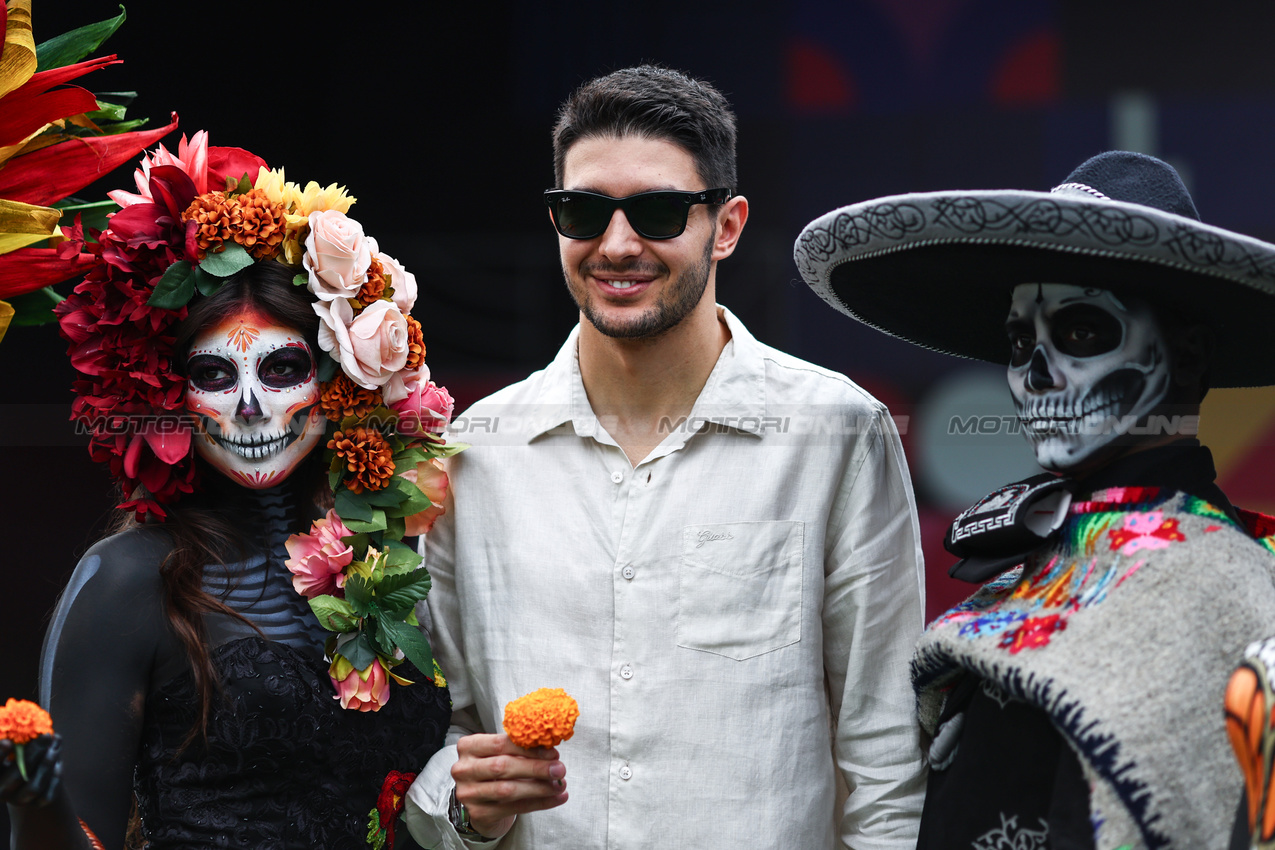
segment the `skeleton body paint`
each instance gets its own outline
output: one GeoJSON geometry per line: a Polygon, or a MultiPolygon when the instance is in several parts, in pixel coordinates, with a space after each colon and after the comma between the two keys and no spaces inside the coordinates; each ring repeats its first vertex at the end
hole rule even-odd
{"type": "Polygon", "coordinates": [[[1062,284],[1034,283],[1016,286],[1006,326],[1012,348],[1007,378],[1024,431],[1041,466],[1052,471],[1071,471],[1094,459],[1163,401],[1170,386],[1169,348],[1151,310],[1139,304],[1127,305],[1107,290],[1062,284]]]}
{"type": "Polygon", "coordinates": [[[279,325],[256,311],[245,310],[195,337],[188,356],[186,405],[195,423],[197,453],[216,469],[242,485],[256,490],[282,482],[320,441],[326,421],[318,407],[319,389],[313,353],[299,332],[279,325]]]}

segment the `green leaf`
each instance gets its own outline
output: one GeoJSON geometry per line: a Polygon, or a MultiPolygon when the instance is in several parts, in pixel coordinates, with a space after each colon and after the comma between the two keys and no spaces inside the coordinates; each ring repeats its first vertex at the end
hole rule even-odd
{"type": "Polygon", "coordinates": [[[418,602],[426,598],[432,586],[427,573],[425,577],[421,582],[388,594],[378,595],[378,600],[382,608],[388,611],[405,611],[412,608],[418,602]]]}
{"type": "Polygon", "coordinates": [[[253,183],[246,172],[237,179],[229,176],[226,177],[226,186],[225,190],[228,195],[236,195],[245,194],[253,189],[253,183]]]}
{"type": "Polygon", "coordinates": [[[369,535],[365,533],[357,533],[348,536],[342,537],[341,541],[353,549],[356,559],[361,559],[361,556],[366,553],[370,540],[369,535]]]}
{"type": "Polygon", "coordinates": [[[348,632],[356,630],[358,626],[357,618],[352,606],[346,600],[330,595],[320,595],[309,600],[310,607],[321,624],[330,631],[343,632],[348,632]]]}
{"type": "Polygon", "coordinates": [[[384,511],[378,508],[372,510],[373,518],[367,521],[343,518],[343,521],[350,530],[357,532],[373,532],[382,531],[387,529],[387,519],[384,511]]]}
{"type": "Polygon", "coordinates": [[[223,278],[231,275],[253,264],[254,261],[249,253],[239,243],[230,243],[220,252],[207,254],[200,265],[206,272],[223,278]]]}
{"type": "Polygon", "coordinates": [[[292,284],[295,286],[307,286],[309,281],[309,277],[308,273],[298,273],[292,280],[292,284]]]}
{"type": "Polygon", "coordinates": [[[201,267],[195,267],[194,272],[194,283],[196,288],[203,296],[208,297],[212,296],[221,286],[225,279],[208,273],[201,267]]]}
{"type": "Polygon", "coordinates": [[[57,320],[51,308],[64,299],[49,286],[7,299],[8,303],[14,308],[15,312],[10,324],[17,326],[33,326],[47,324],[57,320]]]}
{"type": "Polygon", "coordinates": [[[435,444],[431,444],[427,451],[429,455],[434,458],[444,458],[449,457],[470,448],[469,444],[457,442],[443,445],[435,444]]]}
{"type": "Polygon", "coordinates": [[[195,293],[194,277],[191,264],[185,260],[178,260],[169,266],[157,284],[147,302],[148,306],[161,309],[176,310],[187,304],[195,293]]]}
{"type": "Polygon", "coordinates": [[[362,576],[352,575],[347,580],[344,587],[346,596],[356,614],[360,616],[366,616],[370,613],[373,600],[373,588],[370,582],[362,576]]]}
{"type": "Polygon", "coordinates": [[[117,135],[133,131],[149,123],[149,118],[139,118],[134,120],[105,123],[99,123],[99,127],[102,131],[103,136],[117,135]]]}
{"type": "Polygon", "coordinates": [[[330,382],[335,376],[339,368],[339,363],[329,355],[318,357],[317,372],[317,379],[321,382],[330,382]]]}
{"type": "Polygon", "coordinates": [[[98,110],[86,114],[87,118],[97,124],[122,121],[126,115],[127,106],[97,99],[98,110]]]}
{"type": "Polygon", "coordinates": [[[395,643],[412,663],[423,675],[433,678],[433,658],[430,646],[418,629],[401,622],[390,619],[381,619],[378,624],[385,630],[395,643]]]}
{"type": "Polygon", "coordinates": [[[397,469],[404,469],[412,468],[422,462],[429,460],[429,456],[426,451],[418,446],[413,446],[395,453],[393,457],[395,465],[397,469]]]}
{"type": "Polygon", "coordinates": [[[334,509],[344,522],[351,520],[371,521],[374,517],[373,508],[359,495],[355,494],[348,490],[342,489],[335,494],[334,509]]]}
{"type": "Polygon", "coordinates": [[[399,481],[420,492],[418,487],[396,475],[385,488],[374,491],[365,491],[365,495],[369,504],[384,508],[394,508],[407,499],[410,494],[398,486],[399,481]]]}
{"type": "Polygon", "coordinates": [[[386,547],[386,568],[407,567],[413,569],[420,564],[423,559],[421,555],[412,548],[396,540],[390,540],[386,547]]]}
{"type": "Polygon", "coordinates": [[[95,96],[100,99],[105,98],[113,103],[117,103],[125,105],[131,105],[138,96],[137,91],[107,91],[105,92],[96,92],[95,96]]]}
{"type": "Polygon", "coordinates": [[[126,18],[124,7],[121,4],[119,15],[114,18],[81,27],[50,39],[37,46],[36,51],[38,72],[66,66],[79,61],[85,57],[116,31],[126,18]]]}
{"type": "Polygon", "coordinates": [[[336,492],[343,476],[343,465],[340,461],[340,458],[334,455],[332,466],[329,471],[329,486],[332,491],[336,492]]]}
{"type": "Polygon", "coordinates": [[[359,670],[365,669],[376,660],[376,654],[365,633],[359,632],[356,637],[338,645],[337,651],[347,659],[353,667],[359,670]]]}
{"type": "Polygon", "coordinates": [[[386,516],[384,528],[386,536],[400,541],[405,534],[406,528],[404,518],[400,516],[394,517],[386,516]]]}
{"type": "Polygon", "coordinates": [[[375,625],[368,633],[369,639],[376,651],[381,655],[392,658],[395,654],[395,646],[390,634],[382,628],[374,627],[379,626],[382,621],[378,619],[372,621],[375,625]]]}
{"type": "Polygon", "coordinates": [[[414,515],[429,508],[434,503],[418,488],[411,484],[415,492],[409,493],[406,499],[393,510],[387,510],[387,516],[404,518],[414,515]]]}

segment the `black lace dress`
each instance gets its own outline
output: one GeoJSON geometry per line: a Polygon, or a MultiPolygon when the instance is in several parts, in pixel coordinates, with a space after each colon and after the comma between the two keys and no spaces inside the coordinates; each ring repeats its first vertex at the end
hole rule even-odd
{"type": "MultiPolygon", "coordinates": [[[[416,682],[410,687],[393,686],[391,699],[376,713],[341,709],[323,663],[304,656],[285,644],[245,636],[216,648],[213,662],[222,676],[225,700],[213,704],[206,741],[180,748],[195,719],[196,693],[189,673],[166,684],[154,695],[147,714],[135,784],[144,830],[153,850],[200,847],[269,848],[316,848],[354,850],[367,847],[368,818],[388,771],[417,772],[443,743],[450,714],[448,694],[404,664],[395,670],[416,682]]],[[[401,827],[396,834],[395,850],[416,846],[401,827]]]]}
{"type": "MultiPolygon", "coordinates": [[[[172,545],[163,525],[132,529],[98,542],[82,559],[51,623],[42,669],[42,690],[67,743],[64,779],[78,812],[111,848],[117,847],[135,794],[142,836],[150,850],[249,848],[256,850],[356,850],[367,847],[369,817],[390,771],[417,773],[443,744],[451,714],[449,692],[405,662],[394,670],[414,685],[391,684],[389,701],[376,712],[341,709],[322,654],[326,633],[292,585],[284,542],[289,534],[308,527],[304,499],[282,487],[266,491],[224,491],[230,484],[211,481],[203,499],[235,507],[234,522],[260,549],[241,563],[204,567],[204,589],[248,620],[214,613],[204,617],[210,657],[222,687],[211,703],[206,735],[187,740],[196,723],[199,700],[187,654],[168,625],[159,567],[172,545]]],[[[416,848],[405,828],[398,828],[393,849],[416,848]]]]}

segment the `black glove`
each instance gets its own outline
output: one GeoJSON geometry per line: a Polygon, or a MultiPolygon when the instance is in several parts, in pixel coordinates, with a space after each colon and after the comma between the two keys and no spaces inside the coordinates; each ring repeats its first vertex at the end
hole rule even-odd
{"type": "Polygon", "coordinates": [[[60,735],[41,735],[23,746],[23,759],[27,779],[23,778],[18,766],[16,746],[9,740],[0,740],[0,801],[20,806],[34,805],[39,806],[46,805],[52,801],[61,781],[62,765],[61,749],[62,741],[60,735]]]}

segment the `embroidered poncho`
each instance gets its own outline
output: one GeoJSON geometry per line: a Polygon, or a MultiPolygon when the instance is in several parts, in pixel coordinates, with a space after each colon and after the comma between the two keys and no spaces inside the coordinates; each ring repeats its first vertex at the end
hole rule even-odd
{"type": "Polygon", "coordinates": [[[1042,710],[1078,756],[1091,788],[1090,809],[1098,848],[1225,848],[1243,784],[1225,733],[1222,704],[1227,680],[1246,644],[1275,631],[1275,552],[1270,536],[1254,541],[1219,509],[1198,498],[1167,489],[1130,486],[1099,491],[1073,505],[1057,539],[932,623],[919,642],[912,664],[922,726],[933,733],[947,692],[965,670],[994,683],[1002,692],[1042,710]]]}

